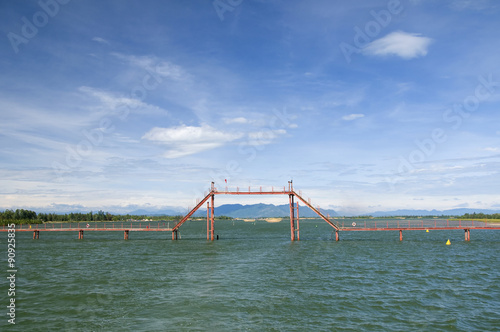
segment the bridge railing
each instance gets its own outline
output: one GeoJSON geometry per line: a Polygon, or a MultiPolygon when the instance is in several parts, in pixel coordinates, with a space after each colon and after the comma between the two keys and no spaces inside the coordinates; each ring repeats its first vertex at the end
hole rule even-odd
{"type": "MultiPolygon", "coordinates": [[[[175,221],[162,221],[158,222],[140,221],[126,221],[122,222],[90,222],[56,223],[30,224],[20,224],[16,225],[15,230],[72,230],[76,229],[83,230],[120,230],[124,229],[131,230],[170,230],[175,223],[175,221]]],[[[9,230],[7,226],[3,225],[1,229],[3,231],[9,230]]]]}
{"type": "Polygon", "coordinates": [[[337,221],[342,230],[371,229],[436,229],[443,228],[441,229],[454,228],[460,229],[469,228],[498,228],[500,224],[498,223],[476,220],[460,220],[438,219],[367,219],[355,220],[357,219],[343,220],[339,219],[337,221]]]}
{"type": "Polygon", "coordinates": [[[218,187],[214,187],[214,192],[219,193],[229,193],[233,192],[240,193],[286,193],[289,191],[284,187],[278,187],[270,186],[272,187],[255,186],[241,187],[237,186],[235,187],[229,186],[225,186],[220,188],[218,187]]]}

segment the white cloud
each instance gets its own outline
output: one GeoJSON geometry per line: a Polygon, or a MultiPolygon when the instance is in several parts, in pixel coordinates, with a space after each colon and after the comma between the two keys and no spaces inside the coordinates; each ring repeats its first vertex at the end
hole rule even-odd
{"type": "Polygon", "coordinates": [[[164,115],[168,112],[159,107],[144,102],[138,99],[117,94],[86,86],[81,86],[78,90],[83,93],[98,100],[101,103],[88,108],[98,115],[103,116],[110,114],[114,114],[118,116],[123,120],[127,117],[129,113],[135,113],[140,111],[141,114],[159,114],[164,115]]]}
{"type": "Polygon", "coordinates": [[[223,119],[224,123],[227,124],[245,124],[249,123],[249,120],[243,117],[238,117],[236,118],[227,118],[223,119]]]}
{"type": "Polygon", "coordinates": [[[153,75],[158,75],[162,77],[167,77],[171,79],[177,80],[181,80],[185,79],[189,77],[188,73],[180,66],[170,62],[162,60],[154,56],[141,56],[127,55],[119,53],[112,53],[112,55],[125,62],[133,66],[138,67],[144,69],[148,69],[153,75]]]}
{"type": "Polygon", "coordinates": [[[109,44],[109,42],[107,40],[100,37],[96,37],[92,38],[92,40],[97,42],[100,43],[105,44],[109,44]]]}
{"type": "Polygon", "coordinates": [[[121,96],[114,95],[110,93],[101,90],[86,86],[82,86],[77,90],[97,99],[101,102],[103,106],[113,110],[121,106],[127,106],[133,109],[146,105],[139,100],[132,98],[121,96]]]}
{"type": "Polygon", "coordinates": [[[215,148],[242,137],[242,134],[233,134],[221,131],[207,125],[203,125],[199,127],[182,125],[177,127],[167,128],[154,127],[141,138],[169,146],[167,151],[164,155],[168,158],[177,158],[197,153],[215,148]]]}
{"type": "Polygon", "coordinates": [[[343,115],[342,120],[348,121],[351,121],[364,117],[364,114],[352,114],[344,116],[343,115]]]}
{"type": "Polygon", "coordinates": [[[401,31],[395,31],[379,39],[375,40],[370,43],[363,49],[363,53],[366,54],[380,56],[391,55],[395,55],[405,59],[409,59],[421,56],[425,56],[432,39],[413,33],[408,33],[401,31]]]}
{"type": "Polygon", "coordinates": [[[263,131],[249,133],[248,136],[249,140],[247,144],[255,146],[264,145],[272,143],[272,141],[281,135],[282,135],[286,134],[286,130],[282,129],[278,129],[274,130],[261,130],[263,131]]]}
{"type": "Polygon", "coordinates": [[[487,10],[495,7],[494,2],[493,2],[489,0],[455,0],[451,2],[450,6],[452,9],[462,11],[460,10],[465,10],[469,9],[478,11],[487,10]]]}
{"type": "Polygon", "coordinates": [[[172,79],[180,80],[187,77],[188,76],[186,72],[179,66],[169,62],[164,61],[160,61],[162,62],[157,63],[155,67],[156,72],[160,75],[164,77],[168,77],[172,79]]]}

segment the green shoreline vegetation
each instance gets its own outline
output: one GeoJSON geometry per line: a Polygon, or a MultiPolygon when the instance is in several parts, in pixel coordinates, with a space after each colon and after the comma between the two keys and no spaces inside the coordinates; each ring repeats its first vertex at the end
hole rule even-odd
{"type": "MultiPolygon", "coordinates": [[[[162,215],[153,216],[149,215],[112,214],[101,210],[95,213],[93,211],[86,213],[68,213],[64,214],[50,213],[37,213],[34,211],[22,209],[10,210],[8,209],[0,213],[0,225],[15,224],[28,224],[51,223],[57,222],[59,223],[82,222],[109,222],[132,221],[148,221],[152,222],[167,221],[178,221],[184,217],[181,215],[174,216],[162,215]]],[[[225,216],[218,216],[214,219],[221,220],[228,220],[233,218],[225,216]]],[[[198,218],[194,217],[193,220],[200,219],[206,220],[204,218],[198,218]]]]}

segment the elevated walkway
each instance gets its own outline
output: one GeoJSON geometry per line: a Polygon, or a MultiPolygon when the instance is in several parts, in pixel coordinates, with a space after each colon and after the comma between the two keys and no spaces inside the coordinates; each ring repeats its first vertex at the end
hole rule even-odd
{"type": "Polygon", "coordinates": [[[292,181],[289,181],[288,188],[285,187],[275,190],[274,187],[270,190],[262,190],[262,186],[257,190],[252,191],[250,187],[246,190],[240,190],[240,188],[236,188],[236,190],[228,190],[228,186],[223,190],[218,190],[215,186],[214,182],[211,183],[211,187],[209,193],[202,199],[172,228],[172,239],[174,240],[178,239],[179,228],[199,209],[207,202],[207,240],[214,240],[214,201],[216,195],[289,195],[291,237],[291,241],[300,240],[299,225],[299,204],[294,202],[296,197],[313,211],[322,219],[335,229],[336,233],[336,237],[338,240],[338,232],[340,229],[338,225],[334,223],[300,195],[294,191],[292,181]]]}

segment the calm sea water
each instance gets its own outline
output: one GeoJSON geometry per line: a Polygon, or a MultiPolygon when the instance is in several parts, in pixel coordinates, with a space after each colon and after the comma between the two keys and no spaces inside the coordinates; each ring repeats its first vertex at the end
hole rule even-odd
{"type": "MultiPolygon", "coordinates": [[[[320,220],[301,221],[301,242],[291,242],[289,224],[285,221],[278,223],[231,221],[215,222],[220,241],[206,242],[206,223],[191,221],[181,227],[181,240],[172,242],[170,233],[130,232],[130,240],[125,241],[121,232],[86,232],[84,240],[78,240],[76,232],[40,233],[40,239],[32,240],[32,233],[17,233],[16,326],[7,325],[7,314],[1,314],[0,330],[37,331],[119,331],[128,330],[151,331],[259,331],[263,330],[280,331],[328,330],[337,331],[500,331],[500,231],[471,231],[471,242],[465,242],[463,231],[404,232],[404,241],[400,242],[398,232],[342,232],[340,242],[331,241],[332,228],[320,220]],[[450,246],[445,245],[447,238],[452,242],[450,246]]],[[[7,277],[7,233],[0,233],[4,273],[7,277]]],[[[5,276],[0,283],[3,312],[7,312],[7,284],[5,276]]]]}

